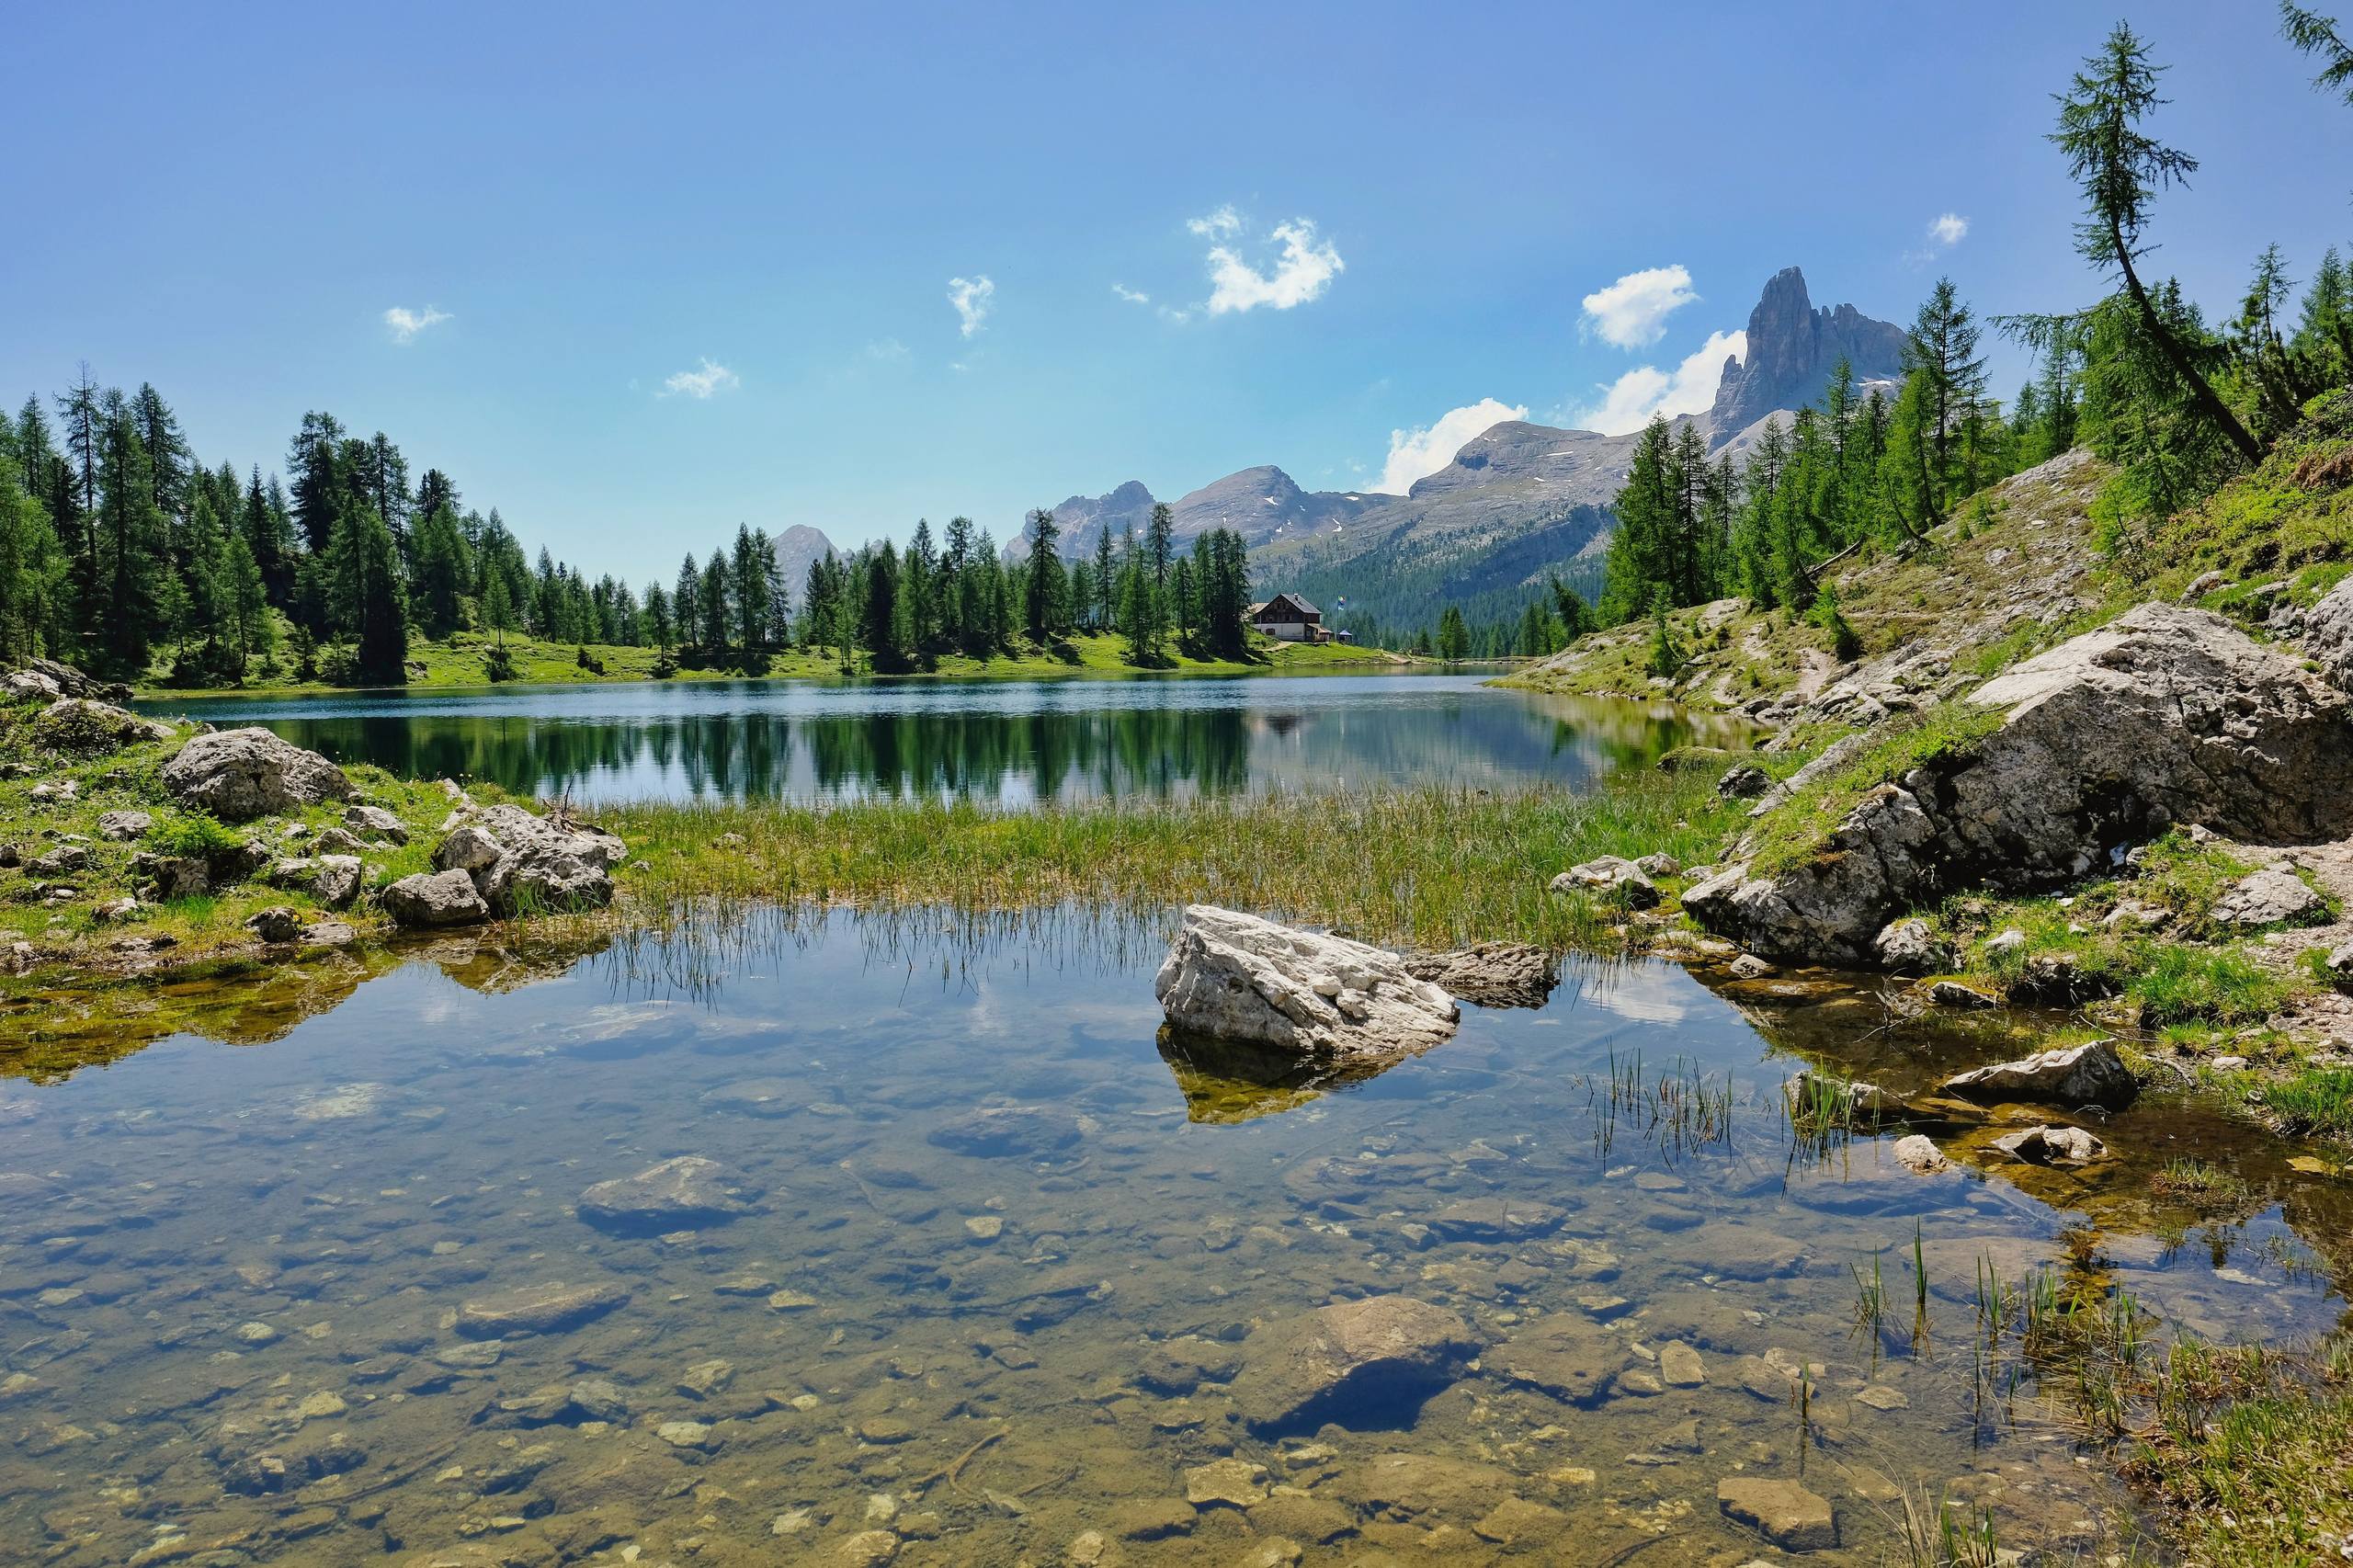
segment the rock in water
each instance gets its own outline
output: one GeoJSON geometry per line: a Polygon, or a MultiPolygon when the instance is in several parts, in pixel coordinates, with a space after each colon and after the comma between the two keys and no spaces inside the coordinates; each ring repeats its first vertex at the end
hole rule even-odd
{"type": "Polygon", "coordinates": [[[225,822],[239,822],[329,800],[348,800],[353,788],[339,768],[320,755],[295,746],[263,728],[249,727],[197,735],[165,764],[161,776],[165,788],[177,801],[201,808],[225,822]]]}
{"type": "Polygon", "coordinates": [[[2056,886],[2109,863],[2173,823],[2202,824],[2251,842],[2284,844],[2333,840],[2353,830],[2353,746],[2346,744],[2353,700],[2216,615],[2175,605],[2152,603],[2021,664],[1971,693],[1969,706],[2000,711],[1998,728],[1936,756],[1866,793],[1824,839],[1768,870],[1738,863],[1684,893],[1683,905],[1704,926],[1769,956],[1851,963],[1871,961],[1875,937],[1895,916],[1971,885],[2024,892],[2056,886]]]}
{"type": "Polygon", "coordinates": [[[1542,1007],[1558,981],[1558,966],[1552,956],[1540,948],[1517,943],[1493,942],[1448,952],[1407,956],[1402,960],[1409,974],[1439,986],[1456,998],[1489,1007],[1512,1006],[1542,1007]]]}
{"type": "Polygon", "coordinates": [[[1556,892],[1584,891],[1621,902],[1633,909],[1650,908],[1659,903],[1661,896],[1650,876],[1637,864],[1620,857],[1604,856],[1574,866],[1552,880],[1552,888],[1556,892]]]}
{"type": "Polygon", "coordinates": [[[1427,1395],[1459,1377],[1480,1345],[1470,1326],[1452,1312],[1409,1298],[1387,1295],[1337,1303],[1256,1331],[1244,1345],[1244,1367],[1233,1384],[1243,1416],[1261,1435],[1313,1429],[1326,1421],[1398,1424],[1409,1418],[1427,1395]]]}
{"type": "Polygon", "coordinates": [[[1774,1544],[1790,1552],[1826,1550],[1836,1546],[1837,1537],[1832,1505],[1793,1481],[1746,1477],[1723,1480],[1718,1489],[1720,1506],[1726,1517],[1756,1529],[1774,1544]]]}
{"type": "Polygon", "coordinates": [[[2052,1165],[2081,1165],[2104,1156],[2108,1151],[2102,1140],[2081,1129],[2061,1126],[2038,1126],[1995,1139],[1992,1147],[2023,1163],[2052,1165]]]}
{"type": "Polygon", "coordinates": [[[577,1326],[628,1302],[629,1291],[614,1284],[569,1285],[560,1281],[513,1290],[462,1303],[456,1325],[457,1333],[470,1338],[495,1338],[522,1334],[551,1334],[577,1326]]]}
{"type": "Polygon", "coordinates": [[[1177,1030],[1340,1059],[1392,1059],[1427,1050],[1452,1037],[1460,1010],[1443,988],[1415,977],[1396,955],[1344,938],[1313,934],[1211,905],[1188,906],[1178,937],[1154,983],[1168,1023],[1177,1030]]]}
{"type": "Polygon", "coordinates": [[[2099,1040],[2075,1047],[2060,1049],[1960,1074],[1946,1080],[1946,1089],[1980,1099],[2014,1098],[2075,1105],[2096,1104],[2116,1108],[2129,1104],[2137,1093],[2138,1084],[2110,1041],[2099,1040]]]}
{"type": "Polygon", "coordinates": [[[576,1202],[581,1218],[604,1229],[626,1231],[659,1231],[727,1220],[750,1210],[752,1202],[726,1179],[726,1170],[713,1160],[690,1155],[672,1158],[628,1177],[599,1182],[584,1190],[576,1202]]]}

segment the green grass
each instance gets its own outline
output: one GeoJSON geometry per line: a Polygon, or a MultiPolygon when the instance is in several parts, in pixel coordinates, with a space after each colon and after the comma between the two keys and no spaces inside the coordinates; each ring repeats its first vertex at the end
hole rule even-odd
{"type": "Polygon", "coordinates": [[[2149,946],[2143,968],[2128,987],[2128,994],[2140,1005],[2144,1027],[2202,1021],[2225,1026],[2259,1023],[2289,1001],[2292,983],[2236,949],[2203,949],[2162,941],[2149,946]]]}
{"type": "Polygon", "coordinates": [[[809,809],[767,803],[623,806],[599,817],[647,864],[622,883],[635,924],[679,930],[710,912],[777,902],[938,908],[977,916],[1063,906],[1096,912],[1159,911],[1177,903],[1213,902],[1346,931],[1369,941],[1441,948],[1506,937],[1563,949],[1615,949],[1618,914],[1601,902],[1547,891],[1552,875],[1595,855],[1665,852],[1693,861],[1710,855],[1734,816],[1704,776],[1630,769],[1588,795],[1552,790],[1495,794],[1438,787],[1322,796],[1263,796],[1142,805],[1088,803],[1007,812],[967,804],[855,804],[809,809]]]}
{"type": "Polygon", "coordinates": [[[2306,406],[2305,418],[2254,471],[2233,480],[2198,506],[2127,536],[2118,559],[2119,574],[2135,592],[2170,595],[2208,570],[2221,571],[2230,582],[2200,601],[2226,610],[2247,585],[2285,578],[2298,602],[2308,602],[2343,575],[2345,562],[2353,557],[2353,387],[2325,394],[2306,406]]]}
{"type": "Polygon", "coordinates": [[[2289,1135],[2343,1139],[2353,1136],[2353,1069],[2307,1067],[2290,1078],[2268,1085],[2259,1090],[2260,1103],[2274,1123],[2289,1135]]]}
{"type": "MultiPolygon", "coordinates": [[[[959,654],[942,658],[935,669],[896,678],[1016,679],[1359,671],[1379,672],[1406,661],[1380,650],[1340,643],[1305,644],[1255,639],[1250,661],[1200,660],[1179,656],[1165,670],[1141,670],[1125,663],[1125,641],[1118,636],[1081,634],[1063,645],[1067,653],[1028,647],[1017,653],[982,660],[959,654]]],[[[602,673],[579,664],[579,646],[511,635],[505,642],[515,673],[512,684],[593,684],[669,679],[681,682],[751,678],[841,679],[838,661],[829,651],[794,651],[767,656],[754,666],[679,667],[668,676],[656,676],[656,649],[591,643],[585,650],[602,673]]],[[[493,685],[487,671],[491,638],[462,631],[442,640],[412,639],[410,689],[483,688],[493,685]]],[[[340,690],[322,681],[294,682],[281,672],[276,678],[257,678],[233,691],[239,696],[287,695],[340,690]]],[[[151,684],[142,687],[142,696],[188,697],[222,693],[151,684]]]]}
{"type": "Polygon", "coordinates": [[[2126,1473],[2164,1500],[2186,1561],[2213,1568],[2301,1568],[2342,1562],[2341,1545],[2353,1536],[2353,1342],[2340,1336],[2305,1352],[2178,1343],[2143,1392],[2152,1415],[2136,1436],[2126,1473]]]}

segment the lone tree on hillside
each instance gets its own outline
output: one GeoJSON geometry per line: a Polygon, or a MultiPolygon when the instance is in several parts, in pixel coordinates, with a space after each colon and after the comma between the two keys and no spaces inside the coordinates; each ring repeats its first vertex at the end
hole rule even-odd
{"type": "Polygon", "coordinates": [[[2158,192],[2196,172],[2199,161],[2185,152],[2165,146],[2141,131],[2141,120],[2165,101],[2155,91],[2161,68],[2152,63],[2147,47],[2125,23],[2117,24],[2099,53],[2086,59],[2069,93],[2060,96],[2059,128],[2050,138],[2064,153],[2086,202],[2086,216],[2076,228],[2078,251],[2097,267],[2119,276],[2145,332],[2188,392],[2196,408],[2250,464],[2261,460],[2264,449],[2199,370],[2189,351],[2151,298],[2134,265],[2154,246],[2143,243],[2152,201],[2158,192]]]}

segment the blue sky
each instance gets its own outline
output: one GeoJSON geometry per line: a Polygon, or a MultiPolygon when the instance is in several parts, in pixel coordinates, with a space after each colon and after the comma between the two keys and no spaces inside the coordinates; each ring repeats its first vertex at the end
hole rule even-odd
{"type": "MultiPolygon", "coordinates": [[[[1745,315],[1773,269],[1803,265],[1815,299],[1903,320],[1942,271],[1985,313],[2080,303],[2092,284],[2068,246],[2073,196],[2047,143],[2052,95],[2114,19],[2113,5],[1891,6],[40,6],[17,18],[1,276],[0,393],[58,390],[85,358],[102,381],[158,384],[208,460],[275,464],[305,408],[324,408],[454,476],[467,498],[589,569],[659,577],[738,524],[813,523],[846,543],[963,511],[1006,535],[1027,507],[1137,478],[1169,497],[1250,463],[1279,462],[1308,487],[1358,488],[1411,475],[1392,446],[1443,456],[1487,401],[1559,423],[1708,391],[1678,368],[1745,315]]],[[[2205,161],[2194,188],[2163,201],[2157,261],[2219,312],[2273,238],[2305,277],[2324,244],[2353,244],[2353,112],[2315,94],[2260,0],[2129,6],[2171,71],[2159,132],[2205,161]]],[[[2005,387],[2026,369],[2006,348],[1995,359],[2005,387]]]]}

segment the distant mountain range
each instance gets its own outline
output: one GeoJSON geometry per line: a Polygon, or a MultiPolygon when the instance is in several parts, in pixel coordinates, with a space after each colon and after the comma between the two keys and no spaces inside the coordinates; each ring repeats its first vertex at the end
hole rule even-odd
{"type": "MultiPolygon", "coordinates": [[[[1515,421],[1495,425],[1462,447],[1449,466],[1418,481],[1402,496],[1371,492],[1309,492],[1272,464],[1245,469],[1190,492],[1171,504],[1180,541],[1220,526],[1238,530],[1252,548],[1254,574],[1262,587],[1299,590],[1331,615],[1340,607],[1391,625],[1428,625],[1448,602],[1477,619],[1512,613],[1553,574],[1590,585],[1615,520],[1608,509],[1629,470],[1639,433],[1612,436],[1515,421]]],[[[1842,354],[1861,384],[1892,383],[1902,376],[1903,328],[1864,316],[1851,305],[1814,309],[1801,269],[1791,266],[1769,278],[1748,319],[1745,356],[1728,358],[1711,411],[1693,416],[1714,450],[1743,451],[1767,421],[1816,402],[1842,354]]],[[[1131,480],[1098,496],[1073,495],[1053,509],[1066,557],[1090,554],[1100,533],[1143,532],[1156,498],[1142,482],[1131,480]]],[[[797,596],[809,560],[829,547],[817,529],[796,526],[777,540],[797,596]]],[[[1001,533],[1008,561],[1027,552],[1018,523],[1001,533]]]]}

